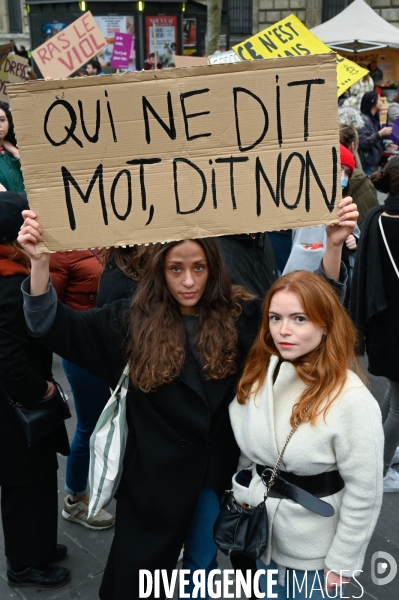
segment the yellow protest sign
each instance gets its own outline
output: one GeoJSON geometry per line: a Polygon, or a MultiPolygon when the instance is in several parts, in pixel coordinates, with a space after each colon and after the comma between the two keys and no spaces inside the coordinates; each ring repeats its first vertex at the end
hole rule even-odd
{"type": "MultiPolygon", "coordinates": [[[[333,53],[333,51],[310,31],[295,15],[291,15],[270,26],[243,42],[232,48],[243,61],[251,60],[301,55],[333,53]]],[[[339,96],[368,73],[368,71],[346,58],[337,54],[337,92],[339,96]]]]}

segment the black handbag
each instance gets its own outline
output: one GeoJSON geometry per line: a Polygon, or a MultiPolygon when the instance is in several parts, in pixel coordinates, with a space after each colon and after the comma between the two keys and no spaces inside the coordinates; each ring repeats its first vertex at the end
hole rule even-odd
{"type": "Polygon", "coordinates": [[[252,559],[257,559],[266,551],[268,536],[268,522],[265,498],[257,507],[244,507],[237,504],[234,498],[232,490],[225,492],[220,505],[221,510],[215,523],[213,533],[215,543],[222,552],[228,556],[232,556],[236,554],[243,554],[252,559]]]}
{"type": "MultiPolygon", "coordinates": [[[[274,483],[277,474],[286,448],[295,430],[292,429],[278,458],[274,469],[264,469],[272,472],[269,481],[265,481],[262,475],[262,480],[266,488],[263,501],[257,507],[241,506],[234,500],[233,490],[226,491],[220,505],[220,512],[214,524],[213,534],[215,543],[222,552],[229,557],[238,554],[243,554],[249,558],[255,560],[261,557],[266,550],[268,538],[268,521],[266,505],[267,496],[274,483]]],[[[312,402],[303,410],[302,415],[308,411],[312,402]]]]}
{"type": "Polygon", "coordinates": [[[25,434],[29,448],[32,447],[62,424],[66,419],[71,418],[71,415],[66,397],[61,387],[56,381],[52,380],[55,386],[55,392],[49,398],[44,398],[36,404],[29,406],[20,403],[14,402],[10,399],[11,406],[25,434]]]}

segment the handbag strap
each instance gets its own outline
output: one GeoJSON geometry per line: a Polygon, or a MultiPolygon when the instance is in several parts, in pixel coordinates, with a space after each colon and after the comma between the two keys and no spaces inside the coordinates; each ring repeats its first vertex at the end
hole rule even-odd
{"type": "MultiPolygon", "coordinates": [[[[282,463],[283,456],[288,444],[292,437],[296,429],[291,429],[291,430],[281,451],[279,455],[275,466],[272,471],[270,479],[267,485],[265,483],[267,489],[265,493],[265,498],[267,497],[268,493],[273,485],[275,479],[280,467],[281,461],[282,463]]],[[[311,401],[307,406],[302,412],[302,415],[305,415],[313,404],[311,401]]],[[[262,480],[263,482],[263,477],[262,480]]]]}
{"type": "Polygon", "coordinates": [[[381,232],[382,237],[384,242],[389,256],[394,269],[399,279],[399,271],[393,258],[392,254],[388,245],[383,227],[382,222],[382,215],[380,215],[379,220],[379,224],[381,232]]]}

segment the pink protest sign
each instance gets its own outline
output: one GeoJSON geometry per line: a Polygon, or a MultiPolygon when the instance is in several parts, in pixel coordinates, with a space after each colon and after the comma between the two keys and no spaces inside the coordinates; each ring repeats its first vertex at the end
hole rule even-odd
{"type": "Polygon", "coordinates": [[[129,60],[131,56],[133,39],[131,33],[124,33],[116,32],[114,39],[113,50],[111,62],[111,67],[119,69],[127,69],[129,65],[129,60]]]}

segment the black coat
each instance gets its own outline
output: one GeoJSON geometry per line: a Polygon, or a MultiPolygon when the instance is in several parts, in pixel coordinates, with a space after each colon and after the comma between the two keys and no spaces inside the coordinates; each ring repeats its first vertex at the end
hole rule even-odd
{"type": "Polygon", "coordinates": [[[362,165],[364,169],[368,168],[374,171],[378,170],[378,166],[382,156],[384,146],[382,137],[378,133],[380,128],[377,120],[368,115],[362,114],[362,116],[364,123],[364,127],[359,130],[359,145],[363,156],[362,161],[362,165]]]}
{"type": "Polygon", "coordinates": [[[131,298],[136,290],[138,282],[131,279],[124,274],[117,266],[112,256],[106,264],[100,279],[96,303],[96,307],[100,308],[117,300],[128,298],[131,298]]]}
{"type": "MultiPolygon", "coordinates": [[[[373,375],[386,377],[394,381],[399,381],[399,346],[397,341],[399,337],[399,320],[398,311],[399,281],[390,260],[381,235],[378,220],[385,208],[383,204],[368,211],[364,221],[356,255],[351,289],[350,306],[350,314],[358,330],[359,338],[359,352],[363,353],[366,348],[369,361],[368,369],[373,375]]],[[[382,217],[384,231],[395,262],[399,266],[399,218],[382,217]]]]}
{"type": "Polygon", "coordinates": [[[15,416],[4,391],[15,401],[31,405],[42,399],[47,390],[46,380],[52,379],[52,352],[28,333],[23,312],[23,299],[20,285],[27,276],[17,274],[9,276],[0,276],[0,482],[0,486],[20,486],[36,483],[46,478],[58,468],[56,452],[69,454],[69,447],[65,424],[31,448],[28,447],[25,436],[15,416]]]}
{"type": "MultiPolygon", "coordinates": [[[[139,569],[174,569],[175,565],[197,502],[200,490],[205,481],[212,486],[219,496],[230,487],[232,474],[236,471],[239,452],[231,428],[228,412],[228,407],[234,396],[238,377],[260,324],[260,300],[244,303],[243,311],[238,321],[239,339],[238,373],[219,381],[208,381],[205,386],[201,384],[194,357],[187,344],[185,362],[177,380],[148,394],[135,389],[128,392],[127,399],[127,416],[129,432],[124,461],[124,470],[117,497],[116,532],[99,597],[108,600],[131,600],[138,597],[139,569]],[[218,404],[212,415],[204,393],[204,388],[213,395],[213,405],[218,404]]],[[[127,318],[130,301],[120,300],[103,308],[84,312],[75,312],[68,307],[58,303],[56,316],[50,330],[42,339],[55,352],[92,373],[111,387],[115,387],[126,362],[123,350],[126,346],[127,318]]]]}
{"type": "Polygon", "coordinates": [[[215,238],[222,252],[225,263],[232,282],[235,284],[243,285],[247,290],[254,294],[264,298],[269,290],[272,284],[277,278],[277,268],[274,251],[269,237],[267,233],[260,233],[249,235],[244,234],[240,235],[223,236],[215,238]]]}

